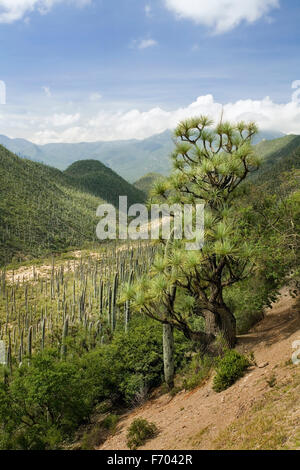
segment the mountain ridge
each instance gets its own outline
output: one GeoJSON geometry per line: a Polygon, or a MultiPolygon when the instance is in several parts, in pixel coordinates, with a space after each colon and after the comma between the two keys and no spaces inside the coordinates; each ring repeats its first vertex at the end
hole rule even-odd
{"type": "MultiPolygon", "coordinates": [[[[173,149],[172,130],[168,130],[141,140],[135,139],[115,141],[107,141],[72,143],[51,143],[42,145],[38,145],[24,139],[11,139],[0,134],[0,143],[13,152],[20,156],[35,160],[55,167],[61,170],[64,170],[77,160],[98,160],[113,170],[126,180],[133,183],[146,174],[151,172],[160,173],[166,176],[171,169],[171,162],[169,156],[173,149]]],[[[277,137],[282,137],[283,134],[276,132],[261,132],[254,142],[257,143],[264,139],[271,140],[277,137]]]]}

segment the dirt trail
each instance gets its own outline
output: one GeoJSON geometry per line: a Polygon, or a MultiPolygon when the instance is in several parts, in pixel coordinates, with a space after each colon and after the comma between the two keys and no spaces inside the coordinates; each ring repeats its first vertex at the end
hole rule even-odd
{"type": "Polygon", "coordinates": [[[128,450],[126,443],[127,428],[135,418],[141,417],[155,423],[159,429],[158,437],[148,442],[142,449],[163,450],[171,450],[212,449],[214,441],[223,430],[249,410],[255,402],[262,399],[270,389],[266,379],[271,377],[275,370],[277,381],[288,381],[287,369],[281,366],[292,358],[292,342],[300,339],[300,299],[293,299],[286,288],[278,301],[274,304],[272,309],[266,310],[266,316],[249,334],[239,337],[237,349],[244,353],[253,351],[258,367],[252,367],[247,375],[226,391],[218,394],[212,390],[211,380],[205,385],[191,392],[181,392],[171,399],[168,394],[151,400],[139,408],[124,416],[121,420],[116,434],[108,439],[99,449],[104,450],[128,450]]]}
{"type": "MultiPolygon", "coordinates": [[[[36,277],[42,278],[46,278],[50,276],[52,271],[52,265],[48,263],[49,264],[39,265],[22,266],[14,270],[10,270],[6,272],[6,280],[9,282],[20,280],[18,281],[32,281],[36,277]]],[[[76,266],[80,265],[80,259],[88,254],[89,258],[96,258],[101,257],[99,253],[88,252],[86,250],[82,251],[76,251],[68,253],[69,257],[67,260],[60,259],[55,261],[55,268],[62,266],[68,266],[69,264],[71,270],[75,270],[76,266]]]]}
{"type": "MultiPolygon", "coordinates": [[[[10,270],[6,272],[6,280],[9,282],[18,281],[31,281],[35,279],[35,277],[43,278],[44,279],[51,276],[52,269],[52,265],[48,263],[49,264],[37,265],[21,266],[14,270],[10,270]]],[[[55,267],[56,269],[61,266],[68,267],[73,272],[76,268],[76,267],[80,265],[81,259],[85,259],[89,258],[96,259],[101,259],[102,255],[101,251],[97,252],[93,252],[89,250],[78,250],[76,251],[68,252],[68,259],[61,259],[55,260],[55,267]]],[[[131,248],[135,245],[130,245],[124,244],[123,246],[118,247],[117,252],[124,251],[131,248]]]]}

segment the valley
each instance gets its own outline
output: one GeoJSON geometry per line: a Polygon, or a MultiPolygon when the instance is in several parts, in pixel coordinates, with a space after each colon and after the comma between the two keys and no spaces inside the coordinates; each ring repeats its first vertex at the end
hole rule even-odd
{"type": "MultiPolygon", "coordinates": [[[[230,351],[215,338],[212,351],[203,353],[198,338],[206,331],[204,317],[193,317],[190,300],[178,297],[181,317],[175,317],[173,333],[174,384],[168,389],[166,382],[165,330],[157,314],[165,303],[166,288],[162,273],[169,279],[169,264],[181,259],[171,270],[188,269],[200,263],[194,254],[175,252],[166,259],[166,248],[159,242],[101,242],[96,239],[96,209],[100,203],[109,203],[118,208],[119,195],[127,195],[129,204],[143,203],[158,190],[161,195],[169,179],[157,173],[146,174],[133,186],[98,160],[79,160],[64,171],[14,155],[4,147],[0,147],[1,222],[0,339],[5,345],[5,365],[0,390],[0,417],[6,424],[0,438],[0,446],[21,449],[128,449],[127,435],[131,425],[140,419],[155,424],[158,434],[138,448],[143,449],[297,449],[299,445],[297,408],[298,368],[289,361],[292,343],[299,339],[299,297],[298,286],[300,142],[298,136],[289,136],[263,142],[253,147],[255,156],[262,158],[262,165],[241,188],[234,210],[238,214],[241,233],[252,243],[253,272],[237,282],[230,272],[224,275],[229,287],[224,289],[224,299],[234,313],[237,332],[236,354],[249,365],[241,377],[220,393],[213,390],[219,360],[230,351]],[[249,430],[243,434],[248,421],[260,438],[249,430]],[[270,411],[271,402],[276,404],[275,418],[270,411]],[[7,409],[12,409],[7,421],[7,409]]],[[[225,237],[226,231],[222,225],[207,227],[209,237],[225,237]]],[[[221,260],[229,246],[216,244],[211,248],[221,260]]]]}

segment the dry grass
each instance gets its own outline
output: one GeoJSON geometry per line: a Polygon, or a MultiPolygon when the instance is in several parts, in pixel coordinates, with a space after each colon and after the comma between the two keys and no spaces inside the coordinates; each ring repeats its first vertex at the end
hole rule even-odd
{"type": "Polygon", "coordinates": [[[223,431],[219,435],[214,442],[215,449],[232,450],[300,450],[300,373],[299,366],[289,366],[287,372],[289,379],[283,383],[279,384],[248,412],[223,431]]]}
{"type": "Polygon", "coordinates": [[[210,427],[211,426],[207,426],[200,431],[194,435],[189,439],[193,448],[196,449],[202,443],[204,436],[206,436],[209,431],[210,427]]]}

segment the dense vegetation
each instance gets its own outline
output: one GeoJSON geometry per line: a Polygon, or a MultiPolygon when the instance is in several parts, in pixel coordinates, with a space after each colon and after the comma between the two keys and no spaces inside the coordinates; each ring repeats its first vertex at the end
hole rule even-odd
{"type": "Polygon", "coordinates": [[[249,176],[258,170],[260,159],[251,143],[257,131],[255,124],[241,122],[234,126],[229,123],[220,123],[216,128],[206,116],[181,122],[175,132],[177,139],[173,155],[174,169],[170,177],[156,184],[152,200],[172,204],[205,204],[205,217],[204,246],[197,251],[186,251],[187,240],[177,240],[175,236],[167,242],[166,247],[158,252],[150,272],[143,278],[137,281],[127,294],[135,309],[162,323],[164,328],[165,360],[165,370],[168,386],[173,387],[174,368],[172,364],[172,336],[174,327],[183,332],[188,339],[195,340],[203,351],[210,349],[220,334],[230,348],[235,345],[239,317],[243,331],[254,322],[254,315],[273,300],[281,283],[288,278],[293,270],[297,270],[299,258],[299,190],[299,180],[295,175],[295,184],[283,194],[276,197],[262,188],[246,182],[249,176]],[[249,312],[247,301],[251,304],[249,312]]]}
{"type": "Polygon", "coordinates": [[[273,165],[285,160],[293,155],[295,151],[299,151],[300,147],[300,135],[287,135],[287,136],[276,139],[270,141],[264,140],[256,145],[255,150],[257,154],[261,157],[262,161],[262,166],[260,171],[265,172],[271,170],[273,165]]]}
{"type": "MultiPolygon", "coordinates": [[[[132,316],[129,303],[124,305],[120,297],[121,285],[134,279],[148,270],[153,258],[153,249],[149,247],[124,250],[116,250],[109,246],[102,249],[95,258],[82,259],[73,263],[62,261],[53,267],[45,278],[34,272],[31,282],[17,276],[9,282],[3,272],[0,296],[1,339],[6,343],[6,368],[0,368],[0,419],[2,426],[0,433],[0,448],[37,449],[49,449],[62,447],[63,440],[70,438],[79,425],[88,421],[99,404],[109,401],[109,408],[139,404],[146,398],[149,391],[163,381],[162,338],[160,325],[144,317],[132,316]]],[[[183,363],[185,353],[189,347],[184,337],[178,333],[175,338],[175,363],[177,368],[183,363]]]]}
{"type": "MultiPolygon", "coordinates": [[[[0,265],[10,262],[13,257],[17,260],[23,260],[31,256],[37,257],[47,253],[57,252],[74,247],[81,247],[88,242],[96,241],[96,226],[98,221],[96,217],[96,210],[99,204],[104,202],[106,196],[112,203],[117,203],[119,195],[128,195],[130,202],[139,202],[144,198],[143,194],[123,180],[103,165],[97,162],[97,168],[100,167],[101,171],[95,174],[96,182],[94,188],[92,175],[87,175],[87,181],[84,185],[84,177],[79,178],[79,182],[58,170],[39,163],[17,157],[0,145],[0,265]]],[[[80,162],[74,168],[75,174],[78,167],[82,170],[80,162]]]]}
{"type": "Polygon", "coordinates": [[[38,256],[46,252],[52,252],[64,250],[71,246],[80,246],[87,242],[95,239],[95,227],[97,222],[95,211],[101,200],[83,192],[74,187],[60,171],[35,162],[19,158],[0,146],[0,184],[1,188],[0,209],[0,263],[9,262],[13,256],[17,259],[24,259],[26,255],[38,256]]]}
{"type": "MultiPolygon", "coordinates": [[[[2,426],[0,433],[0,449],[53,449],[60,448],[65,440],[71,438],[80,424],[88,423],[93,412],[103,403],[106,412],[112,410],[114,406],[120,409],[121,405],[138,405],[145,397],[149,388],[161,383],[163,374],[161,357],[162,353],[162,341],[160,328],[151,322],[143,320],[132,324],[129,333],[118,332],[110,344],[95,347],[92,351],[79,354],[74,350],[63,361],[56,349],[47,349],[33,356],[30,362],[24,361],[22,367],[15,369],[7,382],[0,381],[0,419],[2,426]]],[[[183,349],[180,341],[175,345],[178,352],[178,361],[182,360],[183,349]]]]}
{"type": "Polygon", "coordinates": [[[142,177],[137,181],[134,184],[135,187],[142,191],[148,196],[152,188],[156,182],[164,178],[163,177],[162,175],[158,173],[148,173],[142,177]]]}
{"type": "Polygon", "coordinates": [[[101,198],[117,207],[119,203],[119,196],[127,196],[129,205],[137,203],[141,203],[145,201],[145,196],[143,192],[133,185],[130,184],[105,165],[96,160],[82,160],[74,163],[63,173],[67,175],[76,183],[79,188],[88,193],[101,198]]]}

